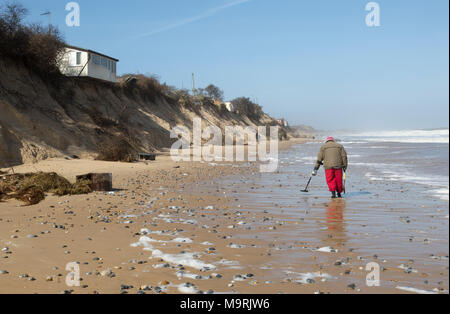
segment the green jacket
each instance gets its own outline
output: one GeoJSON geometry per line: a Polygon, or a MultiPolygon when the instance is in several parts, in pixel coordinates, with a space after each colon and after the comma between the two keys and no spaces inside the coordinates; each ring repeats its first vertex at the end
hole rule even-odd
{"type": "Polygon", "coordinates": [[[348,168],[348,161],[347,154],[344,147],[342,145],[332,141],[329,141],[321,147],[318,157],[315,170],[318,170],[323,163],[326,170],[333,169],[348,168]]]}

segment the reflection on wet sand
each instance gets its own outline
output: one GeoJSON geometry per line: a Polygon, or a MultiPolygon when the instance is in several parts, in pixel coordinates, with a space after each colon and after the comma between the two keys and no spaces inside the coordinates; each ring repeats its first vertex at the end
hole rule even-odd
{"type": "Polygon", "coordinates": [[[328,246],[343,246],[348,240],[346,230],[345,214],[346,206],[346,201],[342,199],[332,200],[332,201],[328,203],[325,214],[325,219],[326,231],[324,234],[322,241],[328,246]]]}
{"type": "Polygon", "coordinates": [[[326,212],[326,224],[328,228],[329,231],[344,232],[345,232],[344,219],[344,213],[346,206],[346,201],[344,200],[332,200],[328,205],[326,212]]]}

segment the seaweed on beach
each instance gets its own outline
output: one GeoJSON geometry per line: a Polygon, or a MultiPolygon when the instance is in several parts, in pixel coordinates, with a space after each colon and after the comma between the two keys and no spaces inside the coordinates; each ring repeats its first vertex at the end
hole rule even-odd
{"type": "Polygon", "coordinates": [[[28,205],[35,205],[45,199],[45,193],[51,193],[59,196],[70,195],[88,194],[92,191],[88,184],[92,183],[88,180],[82,180],[78,181],[74,184],[72,184],[66,179],[55,173],[48,173],[41,172],[37,173],[17,174],[3,176],[0,180],[0,200],[15,199],[22,201],[28,205]]]}
{"type": "Polygon", "coordinates": [[[32,185],[30,186],[26,186],[22,188],[18,191],[14,197],[15,198],[19,200],[24,202],[25,204],[29,206],[34,205],[39,203],[43,200],[45,199],[45,194],[41,187],[32,185]]]}

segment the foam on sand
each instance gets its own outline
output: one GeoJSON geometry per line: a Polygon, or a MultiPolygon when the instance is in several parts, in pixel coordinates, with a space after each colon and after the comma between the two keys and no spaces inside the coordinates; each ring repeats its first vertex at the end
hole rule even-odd
{"type": "Polygon", "coordinates": [[[396,289],[408,292],[420,294],[440,294],[438,293],[433,291],[429,291],[418,289],[411,287],[407,287],[397,286],[396,289]]]}
{"type": "Polygon", "coordinates": [[[164,243],[189,243],[187,244],[193,243],[193,240],[192,240],[188,238],[176,238],[172,240],[169,241],[157,240],[154,239],[146,236],[144,236],[140,238],[140,243],[142,240],[142,242],[164,243]]]}
{"type": "Polygon", "coordinates": [[[181,265],[199,270],[208,270],[206,269],[213,270],[217,268],[214,265],[205,263],[199,260],[195,259],[196,253],[174,254],[165,254],[159,250],[153,250],[152,254],[152,258],[159,258],[170,264],[181,265]]]}
{"type": "Polygon", "coordinates": [[[286,274],[290,275],[291,274],[298,276],[298,277],[295,281],[295,282],[303,284],[312,284],[316,281],[313,281],[318,278],[322,281],[326,281],[331,279],[335,279],[334,277],[326,273],[317,272],[311,273],[298,273],[294,272],[286,271],[286,274]]]}
{"type": "Polygon", "coordinates": [[[177,238],[172,240],[169,242],[180,243],[193,243],[193,240],[192,240],[188,238],[177,238]]]}
{"type": "Polygon", "coordinates": [[[328,253],[337,253],[338,251],[331,247],[324,247],[320,248],[316,250],[317,252],[328,253]]]}
{"type": "Polygon", "coordinates": [[[184,294],[197,294],[200,292],[197,287],[194,286],[194,285],[186,283],[179,285],[178,288],[179,292],[183,293],[184,294]]]}
{"type": "Polygon", "coordinates": [[[152,242],[150,241],[146,241],[151,238],[145,237],[141,237],[139,241],[131,244],[131,247],[143,247],[143,250],[147,251],[151,251],[153,250],[153,246],[148,242],[152,242]]]}
{"type": "Polygon", "coordinates": [[[204,278],[201,275],[189,273],[185,273],[184,271],[178,271],[176,274],[177,278],[180,280],[184,278],[186,278],[194,280],[201,280],[204,278]]]}
{"type": "Polygon", "coordinates": [[[246,247],[245,245],[241,245],[232,243],[227,247],[229,247],[233,249],[241,249],[246,247]]]}
{"type": "Polygon", "coordinates": [[[227,260],[226,259],[222,259],[222,260],[215,263],[215,264],[224,266],[228,268],[229,269],[242,269],[242,268],[239,263],[240,262],[227,260]]]}
{"type": "Polygon", "coordinates": [[[131,244],[132,247],[143,247],[145,251],[151,251],[153,255],[149,258],[158,258],[170,264],[177,265],[181,265],[199,270],[213,270],[217,268],[214,265],[205,263],[195,258],[198,254],[194,253],[174,254],[166,254],[159,250],[154,248],[150,243],[155,242],[160,242],[145,236],[142,236],[138,242],[131,244]]]}
{"type": "Polygon", "coordinates": [[[178,233],[170,230],[162,231],[159,230],[155,231],[150,231],[149,229],[145,228],[143,229],[141,229],[140,232],[141,235],[145,235],[154,234],[162,236],[162,235],[169,236],[177,234],[178,233]]]}

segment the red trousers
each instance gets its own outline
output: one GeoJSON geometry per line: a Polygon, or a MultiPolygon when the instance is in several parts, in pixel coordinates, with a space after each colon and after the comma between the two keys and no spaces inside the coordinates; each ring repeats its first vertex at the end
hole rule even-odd
{"type": "Polygon", "coordinates": [[[326,170],[326,177],[327,183],[329,187],[330,192],[337,192],[342,193],[343,191],[343,170],[341,169],[329,169],[331,170],[326,170]]]}

